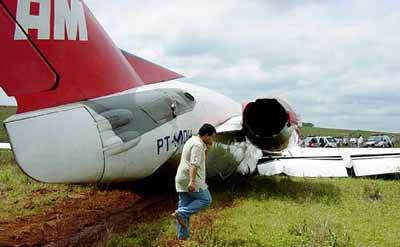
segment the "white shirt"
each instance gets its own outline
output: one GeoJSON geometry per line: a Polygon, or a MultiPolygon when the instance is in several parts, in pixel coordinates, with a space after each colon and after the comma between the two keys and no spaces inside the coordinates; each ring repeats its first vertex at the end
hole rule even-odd
{"type": "Polygon", "coordinates": [[[193,136],[184,145],[180,162],[175,179],[176,191],[179,192],[188,192],[187,188],[190,180],[189,169],[192,164],[197,167],[196,175],[195,180],[195,187],[197,192],[200,189],[207,189],[208,187],[206,183],[206,158],[205,153],[207,149],[205,144],[199,136],[193,136]]]}

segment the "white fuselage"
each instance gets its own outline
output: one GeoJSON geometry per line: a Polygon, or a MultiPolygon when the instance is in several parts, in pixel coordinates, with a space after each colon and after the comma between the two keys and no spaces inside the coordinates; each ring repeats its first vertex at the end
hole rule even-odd
{"type": "MultiPolygon", "coordinates": [[[[127,94],[144,93],[151,90],[176,88],[190,93],[195,98],[195,104],[192,110],[176,117],[143,134],[132,140],[125,142],[112,130],[110,122],[102,116],[83,103],[78,103],[15,115],[5,121],[6,126],[17,162],[21,168],[26,174],[39,181],[61,183],[96,182],[135,180],[143,178],[152,174],[163,164],[172,157],[180,153],[183,145],[186,140],[197,133],[202,124],[207,123],[218,125],[233,117],[241,114],[241,105],[223,95],[205,88],[175,81],[148,85],[100,98],[101,99],[127,94]]],[[[88,100],[95,101],[99,99],[88,100]]]]}

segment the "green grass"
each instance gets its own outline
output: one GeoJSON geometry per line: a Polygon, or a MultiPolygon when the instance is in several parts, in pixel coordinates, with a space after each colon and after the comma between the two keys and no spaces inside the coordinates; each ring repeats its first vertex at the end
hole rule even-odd
{"type": "Polygon", "coordinates": [[[3,122],[5,119],[14,114],[15,114],[16,110],[16,107],[0,106],[0,142],[8,142],[8,138],[4,129],[3,122]]]}
{"type": "Polygon", "coordinates": [[[0,222],[11,221],[17,217],[31,215],[42,211],[46,208],[54,204],[54,202],[61,198],[65,198],[70,193],[79,193],[88,189],[88,186],[72,185],[59,185],[40,183],[33,180],[24,174],[16,165],[12,153],[9,151],[0,151],[0,222]]]}
{"type": "Polygon", "coordinates": [[[192,218],[192,235],[190,240],[180,244],[176,239],[174,220],[167,214],[163,215],[160,219],[132,226],[130,230],[123,234],[113,234],[107,246],[397,246],[400,238],[400,213],[400,181],[375,180],[346,178],[342,179],[314,179],[279,177],[254,177],[245,181],[220,184],[210,188],[214,198],[212,207],[206,211],[197,215],[192,218]],[[203,219],[212,219],[207,221],[203,219]]]}
{"type": "Polygon", "coordinates": [[[306,127],[301,127],[301,132],[303,136],[313,136],[311,135],[320,136],[340,136],[357,137],[360,135],[364,136],[369,136],[375,134],[386,134],[390,136],[393,135],[400,137],[399,133],[382,132],[374,131],[354,130],[338,129],[326,128],[312,127],[304,126],[306,127]]]}

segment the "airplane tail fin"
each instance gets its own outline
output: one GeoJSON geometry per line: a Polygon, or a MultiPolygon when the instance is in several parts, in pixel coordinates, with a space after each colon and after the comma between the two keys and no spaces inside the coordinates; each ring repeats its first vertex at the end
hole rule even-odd
{"type": "Polygon", "coordinates": [[[0,4],[0,54],[2,54],[0,64],[0,85],[9,96],[15,96],[18,104],[18,113],[41,109],[85,100],[119,92],[146,84],[178,78],[183,76],[119,50],[109,37],[84,3],[80,0],[2,0],[0,4]]]}

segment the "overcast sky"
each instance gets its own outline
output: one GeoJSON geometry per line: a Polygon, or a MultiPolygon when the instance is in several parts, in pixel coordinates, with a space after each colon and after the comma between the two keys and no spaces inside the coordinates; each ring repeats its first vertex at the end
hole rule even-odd
{"type": "MultiPolygon", "coordinates": [[[[341,1],[273,0],[237,1],[233,0],[205,1],[141,1],[121,0],[117,1],[95,0],[87,0],[86,3],[119,47],[185,75],[184,81],[214,89],[240,102],[263,96],[279,96],[288,100],[302,117],[303,121],[311,122],[321,127],[393,131],[400,132],[400,34],[399,30],[400,18],[400,1],[341,1]]],[[[11,101],[4,96],[0,96],[0,105],[11,101]]]]}

